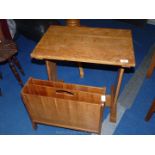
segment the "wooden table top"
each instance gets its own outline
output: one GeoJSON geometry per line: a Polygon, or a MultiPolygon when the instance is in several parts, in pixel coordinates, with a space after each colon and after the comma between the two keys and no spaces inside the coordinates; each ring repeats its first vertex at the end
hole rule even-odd
{"type": "Polygon", "coordinates": [[[56,26],[51,26],[44,35],[35,48],[31,54],[31,57],[37,59],[59,60],[68,61],[82,62],[100,64],[120,66],[127,67],[135,67],[135,60],[133,46],[131,30],[117,29],[101,28],[79,27],[56,26]]]}

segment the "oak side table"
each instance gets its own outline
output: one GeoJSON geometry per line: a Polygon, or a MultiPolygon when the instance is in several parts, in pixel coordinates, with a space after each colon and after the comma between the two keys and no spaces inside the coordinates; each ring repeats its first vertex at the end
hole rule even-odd
{"type": "Polygon", "coordinates": [[[110,65],[118,67],[118,76],[117,83],[111,86],[111,93],[106,95],[106,104],[110,109],[110,122],[116,122],[117,108],[117,101],[119,94],[124,71],[127,68],[135,67],[135,59],[133,45],[131,30],[120,29],[100,28],[80,27],[58,26],[51,26],[44,35],[35,48],[31,54],[31,57],[37,59],[41,60],[45,60],[47,68],[48,78],[50,80],[57,80],[56,65],[56,61],[71,61],[81,63],[91,63],[103,65],[110,65]]]}

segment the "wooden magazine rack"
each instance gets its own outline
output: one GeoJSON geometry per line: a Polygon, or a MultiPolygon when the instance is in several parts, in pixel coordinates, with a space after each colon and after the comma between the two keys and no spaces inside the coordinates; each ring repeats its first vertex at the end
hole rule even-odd
{"type": "Polygon", "coordinates": [[[104,100],[102,100],[105,96],[106,88],[93,87],[74,84],[67,84],[63,82],[50,81],[34,79],[35,78],[30,78],[22,90],[21,95],[32,122],[33,128],[37,128],[37,123],[45,124],[68,128],[87,131],[89,132],[100,133],[104,106],[104,100]]]}

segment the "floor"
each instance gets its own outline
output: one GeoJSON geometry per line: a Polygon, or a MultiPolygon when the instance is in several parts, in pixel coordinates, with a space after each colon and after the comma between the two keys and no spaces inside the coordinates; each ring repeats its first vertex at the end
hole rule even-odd
{"type": "MultiPolygon", "coordinates": [[[[3,80],[0,81],[0,86],[4,95],[0,99],[0,134],[10,135],[36,135],[44,134],[59,135],[87,135],[91,134],[91,133],[61,128],[50,126],[43,125],[39,125],[37,130],[32,129],[31,123],[26,110],[21,99],[20,93],[21,89],[12,73],[9,68],[8,64],[1,64],[0,68],[3,74],[3,80]]],[[[155,96],[155,71],[150,79],[144,79],[141,87],[137,95],[130,108],[126,109],[121,118],[119,122],[115,127],[113,132],[110,134],[119,135],[126,135],[151,134],[155,134],[155,114],[149,122],[145,122],[144,118],[155,96]]],[[[116,20],[82,20],[80,24],[84,25],[96,27],[126,28],[132,29],[133,35],[133,41],[135,53],[136,61],[136,65],[135,69],[128,70],[125,72],[121,88],[121,93],[123,93],[125,87],[132,78],[136,70],[138,70],[141,64],[145,57],[148,53],[155,42],[155,26],[147,24],[144,27],[140,27],[126,23],[121,22],[116,20]]],[[[61,63],[61,61],[58,65],[58,76],[61,81],[62,78],[65,82],[82,84],[96,86],[101,86],[106,85],[109,93],[111,84],[114,82],[117,75],[117,68],[113,68],[105,66],[94,65],[86,64],[84,66],[85,78],[79,78],[79,72],[78,68],[75,63],[61,63]]],[[[30,59],[30,54],[35,46],[37,44],[33,41],[28,39],[21,35],[20,35],[16,41],[19,49],[17,57],[20,61],[26,75],[22,79],[25,83],[30,76],[33,77],[43,79],[47,79],[46,69],[45,65],[43,61],[38,61],[30,59]]],[[[106,108],[103,117],[104,120],[106,120],[109,114],[108,108],[106,108]]],[[[61,23],[64,24],[64,20],[60,20],[61,23]]],[[[102,134],[106,134],[103,129],[102,134]]],[[[104,126],[104,121],[102,125],[104,126]]]]}

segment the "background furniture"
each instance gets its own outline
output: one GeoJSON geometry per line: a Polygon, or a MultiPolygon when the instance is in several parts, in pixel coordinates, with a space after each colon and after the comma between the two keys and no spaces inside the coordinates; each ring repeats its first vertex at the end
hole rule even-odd
{"type": "Polygon", "coordinates": [[[147,78],[150,78],[155,68],[155,51],[154,54],[152,58],[151,62],[146,75],[147,78]]]}
{"type": "Polygon", "coordinates": [[[146,121],[149,121],[153,114],[154,112],[155,114],[155,98],[154,101],[153,101],[151,106],[145,118],[146,121]]]}
{"type": "MultiPolygon", "coordinates": [[[[23,83],[20,77],[20,76],[17,71],[16,68],[16,66],[23,75],[24,75],[24,72],[15,55],[17,54],[17,48],[15,42],[11,39],[6,39],[9,37],[5,38],[6,29],[7,30],[8,30],[8,31],[7,35],[9,32],[9,30],[7,26],[6,28],[7,24],[6,20],[0,20],[0,63],[4,62],[8,62],[11,70],[15,76],[21,86],[23,86],[23,83]],[[5,34],[4,32],[3,34],[3,30],[5,26],[5,34]],[[5,22],[5,25],[4,24],[5,22]]],[[[2,77],[2,72],[1,74],[1,79],[2,77]]]]}
{"type": "Polygon", "coordinates": [[[80,19],[66,19],[66,22],[67,26],[80,26],[80,19]]]}
{"type": "Polygon", "coordinates": [[[119,68],[118,79],[115,85],[112,87],[110,95],[106,95],[106,104],[110,109],[110,121],[116,122],[117,106],[117,101],[119,93],[124,71],[125,68],[135,67],[135,60],[133,47],[131,31],[129,30],[117,29],[97,28],[79,27],[57,26],[51,26],[46,33],[42,38],[31,54],[31,57],[36,59],[45,60],[46,62],[48,77],[49,80],[57,81],[56,65],[56,61],[69,61],[90,63],[116,66],[119,68]]]}
{"type": "MultiPolygon", "coordinates": [[[[155,52],[152,58],[151,62],[146,75],[147,78],[150,78],[155,68],[155,52]]],[[[155,98],[154,101],[153,101],[151,106],[145,118],[146,121],[149,121],[155,111],[155,98]]]]}
{"type": "Polygon", "coordinates": [[[59,21],[55,19],[14,19],[14,20],[16,24],[16,33],[15,38],[19,35],[17,34],[21,34],[30,39],[36,42],[38,42],[46,31],[50,25],[60,25],[59,21]]]}
{"type": "MultiPolygon", "coordinates": [[[[0,71],[0,81],[2,78],[2,73],[0,71]]],[[[0,87],[0,96],[2,96],[2,92],[0,87]]]]}

